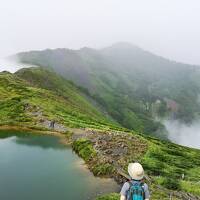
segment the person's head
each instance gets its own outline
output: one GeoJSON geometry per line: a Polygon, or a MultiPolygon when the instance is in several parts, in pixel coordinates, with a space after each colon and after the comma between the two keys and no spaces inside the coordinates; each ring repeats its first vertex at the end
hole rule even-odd
{"type": "Polygon", "coordinates": [[[144,177],[144,170],[141,164],[136,162],[134,163],[129,163],[128,168],[128,172],[132,179],[137,180],[142,180],[144,177]]]}

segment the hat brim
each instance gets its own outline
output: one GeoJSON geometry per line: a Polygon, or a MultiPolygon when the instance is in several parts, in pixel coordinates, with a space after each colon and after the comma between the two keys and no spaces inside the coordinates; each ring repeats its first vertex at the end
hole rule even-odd
{"type": "Polygon", "coordinates": [[[142,175],[137,175],[137,174],[130,170],[128,170],[128,172],[131,178],[135,180],[142,180],[144,177],[144,173],[140,174],[142,175]]]}
{"type": "Polygon", "coordinates": [[[142,180],[144,177],[144,175],[139,176],[134,174],[129,173],[129,175],[130,175],[132,179],[137,180],[142,180]]]}

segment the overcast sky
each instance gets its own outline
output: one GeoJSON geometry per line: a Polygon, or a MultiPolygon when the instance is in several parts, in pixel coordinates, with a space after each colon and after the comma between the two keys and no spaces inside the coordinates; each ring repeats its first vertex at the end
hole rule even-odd
{"type": "Polygon", "coordinates": [[[0,0],[0,57],[22,51],[38,49],[65,47],[70,48],[79,48],[85,46],[97,48],[103,47],[119,41],[128,41],[152,52],[174,60],[200,65],[200,0],[0,0]]]}

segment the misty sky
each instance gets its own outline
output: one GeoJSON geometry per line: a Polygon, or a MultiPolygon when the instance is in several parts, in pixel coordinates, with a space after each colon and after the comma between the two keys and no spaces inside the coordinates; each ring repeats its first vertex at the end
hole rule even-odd
{"type": "Polygon", "coordinates": [[[85,46],[100,48],[121,41],[126,41],[130,42],[155,53],[174,60],[200,65],[200,1],[198,0],[110,0],[0,0],[0,57],[6,56],[17,52],[35,49],[55,48],[59,47],[78,48],[85,46]]]}

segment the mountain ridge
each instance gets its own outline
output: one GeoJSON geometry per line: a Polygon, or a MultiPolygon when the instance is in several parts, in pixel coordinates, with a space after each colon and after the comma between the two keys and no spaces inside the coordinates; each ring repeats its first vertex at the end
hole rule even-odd
{"type": "Polygon", "coordinates": [[[21,53],[16,55],[21,63],[25,63],[34,64],[54,71],[67,79],[72,81],[77,85],[85,88],[93,99],[102,105],[115,120],[123,126],[138,131],[163,137],[165,131],[161,123],[155,120],[155,118],[165,119],[173,117],[186,123],[191,123],[195,118],[199,118],[200,112],[200,107],[198,101],[198,96],[200,92],[200,69],[196,66],[174,62],[155,55],[133,45],[125,43],[119,43],[110,47],[101,49],[82,48],[78,50],[60,49],[21,53]],[[178,109],[174,109],[169,102],[175,101],[178,109]]]}
{"type": "Polygon", "coordinates": [[[53,119],[59,124],[64,124],[67,126],[91,126],[99,124],[99,126],[111,126],[115,124],[114,121],[111,121],[107,118],[82,95],[82,91],[70,82],[58,76],[51,72],[41,68],[28,68],[20,70],[14,74],[6,72],[0,73],[0,90],[2,94],[0,99],[1,103],[0,109],[1,115],[1,124],[14,125],[20,123],[29,126],[43,127],[44,125],[49,129],[49,124],[53,119]]]}
{"type": "MultiPolygon", "coordinates": [[[[199,150],[185,147],[168,142],[159,140],[142,134],[138,132],[125,129],[118,124],[108,118],[99,110],[86,99],[79,88],[56,73],[44,68],[39,67],[35,68],[28,68],[20,70],[14,74],[7,72],[0,73],[0,126],[5,127],[19,127],[19,129],[27,128],[43,130],[60,131],[63,139],[72,141],[72,146],[79,156],[83,158],[92,172],[97,175],[102,176],[117,177],[119,181],[123,180],[117,172],[118,166],[125,171],[127,170],[127,164],[135,160],[141,161],[147,173],[152,181],[149,184],[153,193],[152,198],[156,199],[167,198],[169,193],[179,194],[180,195],[190,193],[197,196],[200,195],[198,180],[200,176],[199,171],[200,162],[199,155],[199,150]],[[54,130],[48,125],[55,119],[55,125],[54,130]],[[180,179],[183,172],[185,175],[185,180],[180,179]],[[156,186],[162,185],[161,190],[156,186]]],[[[107,199],[113,199],[109,196],[107,199]]],[[[176,198],[180,200],[185,198],[176,198]]]]}

